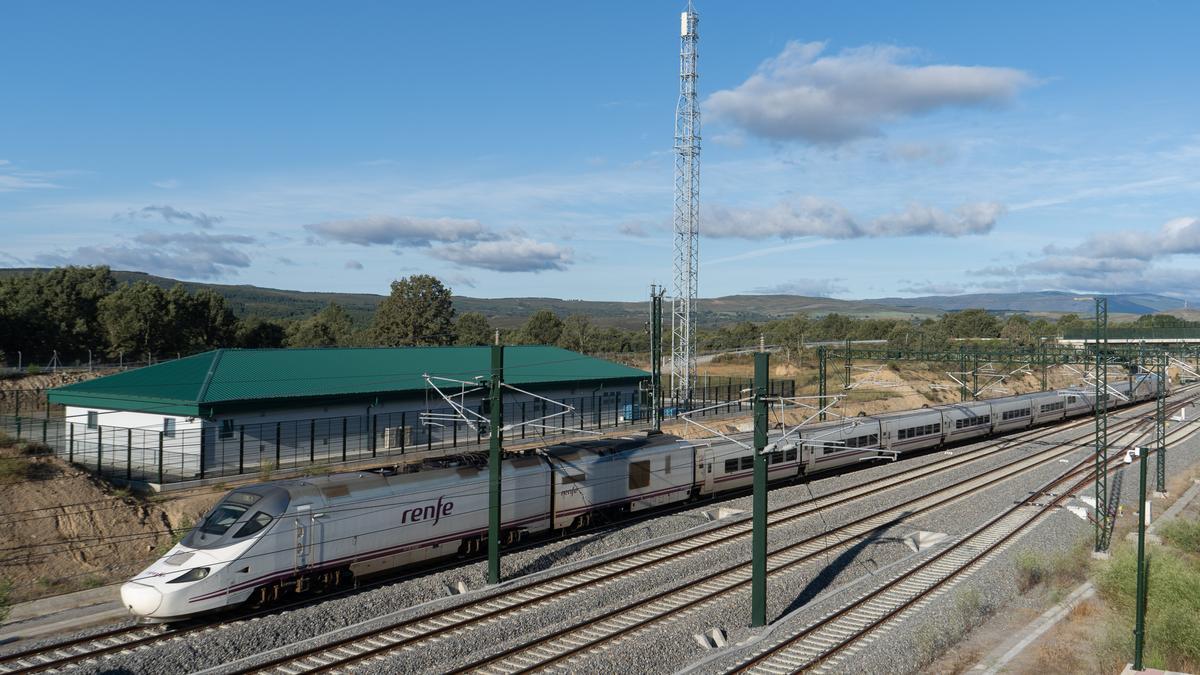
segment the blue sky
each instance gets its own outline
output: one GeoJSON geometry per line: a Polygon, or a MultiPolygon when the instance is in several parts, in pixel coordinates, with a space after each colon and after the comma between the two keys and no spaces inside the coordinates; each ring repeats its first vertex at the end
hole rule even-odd
{"type": "MultiPolygon", "coordinates": [[[[671,276],[672,134],[677,93],[679,2],[565,3],[5,3],[0,12],[0,231],[0,266],[98,263],[188,279],[302,289],[384,293],[394,277],[435,273],[459,294],[633,300],[671,276]]],[[[700,0],[700,88],[703,103],[701,296],[780,291],[849,298],[1051,288],[1092,292],[1150,291],[1200,298],[1200,124],[1200,44],[1193,38],[1200,11],[1194,3],[731,3],[700,0]]]]}

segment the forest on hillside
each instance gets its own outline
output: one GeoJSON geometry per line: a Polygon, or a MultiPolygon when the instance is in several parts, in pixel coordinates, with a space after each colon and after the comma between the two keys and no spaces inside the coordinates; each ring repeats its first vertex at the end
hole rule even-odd
{"type": "MultiPolygon", "coordinates": [[[[305,316],[283,319],[236,311],[227,297],[210,288],[190,289],[179,283],[168,288],[145,280],[120,281],[108,267],[65,267],[0,278],[0,363],[44,364],[57,357],[59,364],[117,361],[157,361],[224,347],[259,348],[300,347],[458,345],[490,345],[498,333],[503,344],[550,344],[590,354],[649,352],[649,324],[639,330],[597,325],[593,317],[578,313],[562,316],[548,309],[532,309],[521,325],[501,327],[482,311],[455,312],[451,290],[435,277],[415,274],[392,282],[389,294],[369,314],[354,316],[335,301],[305,316]]],[[[751,347],[763,339],[770,344],[796,346],[830,340],[887,340],[890,346],[935,349],[959,339],[1003,339],[1019,346],[1090,326],[1090,321],[1069,313],[1053,321],[1016,314],[1002,317],[981,309],[969,309],[921,319],[857,318],[831,312],[818,317],[798,313],[786,318],[759,322],[741,321],[698,331],[698,347],[701,353],[751,347]]],[[[1200,328],[1200,323],[1184,321],[1169,315],[1144,315],[1131,325],[1141,328],[1200,328]]],[[[664,342],[670,344],[670,325],[664,326],[664,342]]]]}

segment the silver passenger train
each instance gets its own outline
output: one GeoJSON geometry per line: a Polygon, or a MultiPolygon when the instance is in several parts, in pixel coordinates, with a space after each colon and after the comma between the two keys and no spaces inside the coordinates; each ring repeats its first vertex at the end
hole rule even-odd
{"type": "MultiPolygon", "coordinates": [[[[353,578],[482,549],[487,531],[488,475],[486,461],[451,461],[438,468],[409,473],[359,472],[269,482],[238,488],[228,493],[182,541],[121,588],[122,603],[145,621],[171,621],[252,601],[265,601],[316,586],[332,586],[353,578]]],[[[742,488],[752,484],[752,451],[730,441],[694,442],[665,434],[640,434],[622,438],[570,442],[503,462],[502,535],[507,544],[529,535],[586,525],[595,518],[652,508],[742,488]]],[[[893,459],[911,452],[1013,431],[1091,413],[1094,393],[1081,389],[1066,389],[808,425],[782,439],[783,431],[773,431],[767,471],[770,481],[789,480],[879,458],[893,459]]],[[[1112,384],[1105,405],[1112,408],[1154,397],[1155,376],[1142,373],[1133,380],[1112,384]]]]}

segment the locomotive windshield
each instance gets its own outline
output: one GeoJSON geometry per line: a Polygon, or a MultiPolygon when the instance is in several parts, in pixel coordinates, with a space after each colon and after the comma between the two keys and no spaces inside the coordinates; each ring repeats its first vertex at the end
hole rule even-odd
{"type": "Polygon", "coordinates": [[[270,489],[264,494],[243,490],[231,492],[209,512],[199,524],[180,542],[185,546],[196,548],[213,548],[227,544],[233,539],[250,536],[266,528],[272,520],[286,509],[288,498],[286,491],[278,489],[270,489]]]}

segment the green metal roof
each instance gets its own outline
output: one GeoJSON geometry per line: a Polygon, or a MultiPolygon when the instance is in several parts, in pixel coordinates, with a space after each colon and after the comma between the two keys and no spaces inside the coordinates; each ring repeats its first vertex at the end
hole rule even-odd
{"type": "MultiPolygon", "coordinates": [[[[402,348],[222,349],[52,389],[48,398],[57,404],[197,416],[211,414],[216,409],[256,402],[285,402],[313,398],[352,398],[400,395],[426,391],[424,374],[468,381],[490,374],[490,347],[406,347],[402,348]]],[[[551,346],[514,346],[505,348],[505,382],[518,386],[641,379],[649,376],[645,371],[551,346]]]]}

